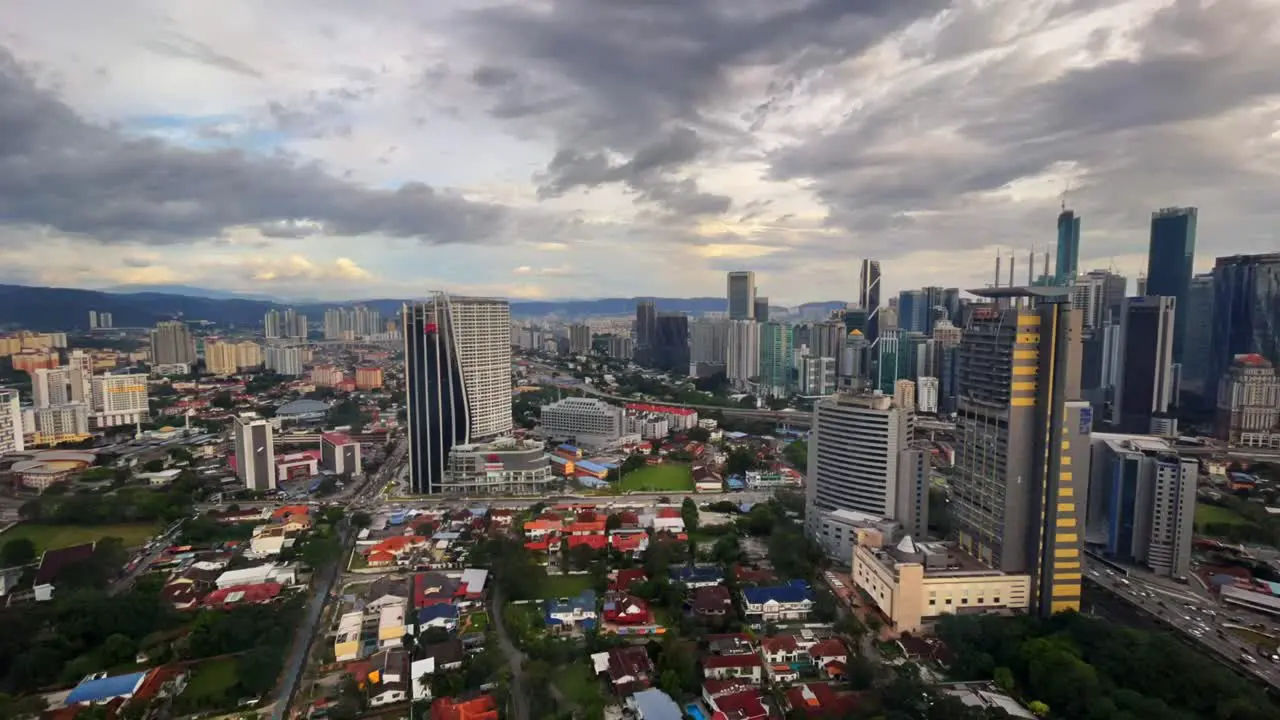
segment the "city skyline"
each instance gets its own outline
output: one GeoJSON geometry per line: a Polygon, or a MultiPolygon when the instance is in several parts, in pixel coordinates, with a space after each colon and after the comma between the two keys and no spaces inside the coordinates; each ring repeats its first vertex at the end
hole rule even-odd
{"type": "Polygon", "coordinates": [[[863,256],[883,262],[884,296],[923,286],[981,287],[996,252],[1052,252],[1061,193],[1082,220],[1078,269],[1112,268],[1133,279],[1145,268],[1149,213],[1164,206],[1201,207],[1194,272],[1207,272],[1217,256],[1263,252],[1273,245],[1275,177],[1271,72],[1279,10],[1256,0],[1208,5],[1131,0],[1108,4],[899,2],[852,10],[816,1],[744,16],[712,4],[626,8],[573,0],[481,6],[454,1],[417,8],[397,4],[357,9],[339,4],[175,8],[163,16],[130,2],[107,7],[67,0],[23,6],[0,46],[0,113],[14,142],[0,149],[0,167],[40,167],[0,182],[0,281],[73,287],[182,284],[323,300],[422,295],[427,288],[511,298],[710,295],[723,286],[725,270],[750,269],[776,305],[849,296],[863,256]],[[651,47],[653,35],[670,35],[676,49],[651,47]],[[1176,92],[1158,81],[1177,76],[1176,92]]]}

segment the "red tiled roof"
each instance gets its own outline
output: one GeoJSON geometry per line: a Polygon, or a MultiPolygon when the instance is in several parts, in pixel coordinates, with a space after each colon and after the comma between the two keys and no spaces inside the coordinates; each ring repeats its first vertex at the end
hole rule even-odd
{"type": "Polygon", "coordinates": [[[702,663],[704,668],[737,668],[758,667],[763,665],[762,659],[757,654],[742,654],[738,655],[717,655],[702,657],[702,663]]]}
{"type": "Polygon", "coordinates": [[[272,582],[249,585],[235,586],[212,591],[203,599],[203,605],[207,607],[221,607],[244,604],[256,604],[270,601],[280,595],[282,588],[281,584],[272,582]]]}
{"type": "Polygon", "coordinates": [[[440,698],[433,703],[430,710],[431,720],[498,720],[498,709],[496,703],[490,695],[483,695],[474,699],[466,701],[457,701],[452,698],[440,698]]]}
{"type": "Polygon", "coordinates": [[[608,537],[601,535],[571,535],[567,539],[569,549],[580,546],[586,546],[596,550],[601,550],[606,548],[609,543],[608,537]]]}
{"type": "Polygon", "coordinates": [[[610,584],[611,588],[621,590],[628,590],[636,583],[647,581],[647,576],[644,570],[640,569],[626,569],[622,570],[618,570],[614,578],[610,584]]]}

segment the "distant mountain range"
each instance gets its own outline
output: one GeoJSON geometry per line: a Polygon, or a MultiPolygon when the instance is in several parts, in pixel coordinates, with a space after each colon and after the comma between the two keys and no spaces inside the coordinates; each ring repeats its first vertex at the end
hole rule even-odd
{"type": "MultiPolygon", "coordinates": [[[[267,311],[273,308],[293,307],[313,320],[320,320],[326,308],[362,304],[378,310],[385,318],[398,313],[404,301],[399,299],[372,299],[343,302],[288,302],[261,296],[243,296],[225,292],[185,286],[126,286],[104,291],[10,285],[0,284],[0,325],[38,330],[88,329],[88,311],[111,312],[114,327],[147,327],[164,320],[180,318],[190,321],[208,321],[219,325],[258,326],[267,311]]],[[[575,299],[548,301],[512,301],[511,308],[514,317],[540,317],[553,315],[566,318],[633,314],[638,300],[653,300],[660,311],[681,312],[698,315],[725,311],[726,299],[717,297],[683,298],[644,298],[575,299]]],[[[797,315],[807,318],[825,317],[831,310],[846,305],[838,300],[804,304],[795,310],[797,315]]],[[[787,313],[785,308],[772,308],[775,314],[787,313]]]]}

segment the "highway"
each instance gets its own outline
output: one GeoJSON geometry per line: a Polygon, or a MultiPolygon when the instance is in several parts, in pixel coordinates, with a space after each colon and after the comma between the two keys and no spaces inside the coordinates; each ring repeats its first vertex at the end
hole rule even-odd
{"type": "Polygon", "coordinates": [[[1123,576],[1098,563],[1089,563],[1088,577],[1091,581],[1126,601],[1133,607],[1149,615],[1156,621],[1184,634],[1187,640],[1213,650],[1228,663],[1243,673],[1280,690],[1280,662],[1274,662],[1260,654],[1255,643],[1247,642],[1231,632],[1232,628],[1243,629],[1258,623],[1268,627],[1261,632],[1274,633],[1274,628],[1267,619],[1238,608],[1219,606],[1210,598],[1193,591],[1190,586],[1173,587],[1168,583],[1135,575],[1123,576]]]}

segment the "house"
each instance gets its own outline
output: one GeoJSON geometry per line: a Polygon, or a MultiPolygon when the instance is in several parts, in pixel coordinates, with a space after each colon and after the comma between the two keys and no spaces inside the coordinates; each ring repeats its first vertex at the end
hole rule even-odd
{"type": "Polygon", "coordinates": [[[649,623],[652,618],[648,605],[643,599],[624,593],[614,593],[607,594],[603,605],[603,614],[606,622],[622,625],[636,625],[649,623]]]}
{"type": "Polygon", "coordinates": [[[758,585],[771,584],[776,582],[776,577],[771,571],[745,567],[741,565],[735,565],[733,568],[733,573],[740,586],[751,585],[758,585]]]}
{"type": "Polygon", "coordinates": [[[743,588],[740,592],[744,613],[749,622],[760,623],[788,620],[806,620],[813,606],[813,595],[807,583],[802,580],[794,580],[783,585],[743,588]]]}
{"type": "Polygon", "coordinates": [[[463,571],[458,592],[459,600],[466,602],[477,602],[482,600],[487,586],[489,571],[484,569],[469,568],[463,571]]]}
{"type": "Polygon", "coordinates": [[[420,635],[430,628],[441,628],[451,633],[456,632],[459,619],[459,611],[456,605],[435,604],[416,611],[416,626],[415,633],[420,635]]]}
{"type": "Polygon", "coordinates": [[[536,540],[541,539],[550,534],[557,534],[561,532],[563,525],[561,519],[546,519],[540,518],[525,523],[523,528],[525,536],[531,540],[536,540]]]}
{"type": "Polygon", "coordinates": [[[603,535],[572,535],[567,538],[567,544],[570,549],[584,546],[597,551],[603,550],[607,548],[609,544],[609,538],[603,535]]]}
{"type": "Polygon", "coordinates": [[[35,600],[40,602],[53,600],[55,582],[60,575],[80,564],[89,561],[94,555],[96,543],[85,543],[64,548],[45,551],[41,556],[33,581],[35,600]]]}
{"type": "Polygon", "coordinates": [[[720,493],[724,490],[723,478],[717,473],[705,466],[698,465],[692,468],[692,476],[695,486],[695,491],[700,493],[709,492],[720,493]]]}
{"type": "Polygon", "coordinates": [[[368,610],[379,610],[383,607],[394,605],[405,606],[410,594],[409,582],[402,579],[384,577],[376,580],[368,586],[368,590],[364,594],[369,600],[364,607],[368,610]]]}
{"type": "Polygon", "coordinates": [[[603,535],[606,530],[606,520],[595,520],[593,521],[577,521],[569,525],[564,531],[571,536],[588,535],[603,535]]]}
{"type": "Polygon", "coordinates": [[[788,713],[797,710],[811,718],[845,718],[856,710],[860,696],[856,693],[841,692],[826,683],[812,682],[789,687],[784,692],[783,700],[784,710],[788,713]]]}
{"type": "Polygon", "coordinates": [[[371,669],[371,678],[375,672],[378,680],[382,682],[400,682],[407,679],[406,675],[409,669],[409,655],[404,649],[400,648],[383,649],[370,657],[369,662],[371,669]]]}
{"type": "Polygon", "coordinates": [[[407,632],[405,620],[405,609],[403,605],[389,605],[381,608],[378,617],[378,648],[400,648],[404,637],[407,632]]]}
{"type": "Polygon", "coordinates": [[[726,720],[764,720],[771,717],[760,689],[738,680],[708,680],[703,684],[702,697],[707,706],[715,713],[717,718],[722,715],[726,720]]]}
{"type": "Polygon", "coordinates": [[[446,671],[460,668],[465,658],[465,650],[461,641],[457,639],[451,639],[444,642],[426,645],[421,648],[422,657],[433,659],[435,671],[446,671]]]}
{"type": "Polygon", "coordinates": [[[708,652],[715,655],[733,655],[752,654],[756,652],[756,648],[750,636],[744,633],[731,633],[729,634],[715,634],[707,636],[708,652]]]}
{"type": "Polygon", "coordinates": [[[633,711],[638,720],[682,720],[683,716],[678,704],[666,693],[656,688],[650,688],[637,693],[628,700],[628,705],[633,711]]]}
{"type": "Polygon", "coordinates": [[[809,647],[808,654],[813,665],[818,668],[829,677],[844,677],[848,656],[848,649],[840,639],[832,637],[818,642],[809,647]]]}
{"type": "Polygon", "coordinates": [[[227,609],[243,605],[268,603],[278,598],[282,592],[283,586],[278,583],[270,582],[258,584],[233,587],[213,590],[204,597],[201,604],[205,607],[220,609],[227,609]]]}
{"type": "Polygon", "coordinates": [[[415,575],[413,579],[413,605],[416,610],[436,604],[452,604],[456,596],[460,584],[458,580],[449,577],[437,572],[428,572],[415,575]]]}
{"type": "Polygon", "coordinates": [[[278,555],[287,544],[291,544],[288,531],[285,527],[277,525],[263,525],[255,528],[250,543],[249,551],[254,554],[261,555],[278,555]]]}
{"type": "Polygon", "coordinates": [[[672,506],[659,506],[654,514],[649,517],[649,526],[653,528],[655,532],[665,531],[675,533],[684,532],[685,528],[681,508],[672,506]]]}
{"type": "Polygon", "coordinates": [[[647,534],[643,532],[615,532],[609,536],[609,544],[613,549],[623,553],[635,553],[642,552],[647,549],[649,543],[649,539],[647,534]]]}
{"type": "Polygon", "coordinates": [[[496,702],[487,694],[468,700],[462,701],[451,698],[440,698],[431,704],[430,715],[430,720],[499,720],[499,714],[496,702]]]}
{"type": "Polygon", "coordinates": [[[142,687],[149,671],[142,671],[133,673],[108,677],[88,676],[65,697],[64,704],[68,706],[92,704],[103,704],[115,699],[128,700],[142,687]]]}
{"type": "Polygon", "coordinates": [[[215,581],[215,585],[220,589],[238,586],[260,584],[270,582],[275,582],[285,585],[292,585],[296,583],[296,566],[287,564],[281,565],[264,564],[256,566],[222,572],[215,581]]]}
{"type": "Polygon", "coordinates": [[[720,585],[698,587],[693,591],[688,604],[691,612],[696,618],[712,624],[723,624],[734,612],[732,600],[728,588],[720,585]]]}
{"type": "Polygon", "coordinates": [[[609,588],[610,590],[627,592],[632,590],[633,586],[638,583],[642,583],[648,580],[646,573],[643,569],[626,569],[615,571],[610,579],[609,588]]]}
{"type": "Polygon", "coordinates": [[[366,560],[367,567],[387,567],[395,565],[398,559],[396,555],[392,553],[375,549],[368,553],[366,560]]]}
{"type": "Polygon", "coordinates": [[[409,684],[405,682],[385,682],[375,685],[371,685],[368,692],[368,706],[373,707],[379,707],[407,701],[409,699],[408,692],[409,684]]]}
{"type": "Polygon", "coordinates": [[[357,611],[344,614],[339,618],[338,627],[334,636],[334,653],[336,662],[345,662],[357,659],[362,653],[364,616],[362,612],[357,611]]]}
{"type": "Polygon", "coordinates": [[[605,674],[615,693],[621,697],[633,694],[651,686],[656,670],[644,647],[640,646],[624,646],[591,655],[597,674],[605,674]]]}
{"type": "Polygon", "coordinates": [[[761,650],[765,660],[770,666],[783,666],[796,667],[809,662],[809,657],[794,635],[788,634],[765,637],[761,642],[761,650]]]}
{"type": "Polygon", "coordinates": [[[702,587],[708,587],[722,584],[724,580],[724,573],[718,566],[701,566],[687,565],[674,568],[670,571],[671,581],[685,586],[691,589],[702,587]]]}
{"type": "Polygon", "coordinates": [[[410,676],[412,695],[412,700],[417,701],[431,699],[432,693],[429,680],[435,671],[433,658],[425,658],[418,660],[414,660],[410,665],[410,676]]]}
{"type": "Polygon", "coordinates": [[[585,590],[575,598],[564,598],[552,599],[544,601],[545,621],[549,629],[560,631],[571,631],[579,629],[591,629],[595,627],[598,617],[596,606],[596,596],[593,590],[585,590]]]}
{"type": "Polygon", "coordinates": [[[701,660],[705,678],[713,679],[741,679],[757,684],[762,682],[764,674],[763,662],[758,654],[706,656],[701,660]]]}

